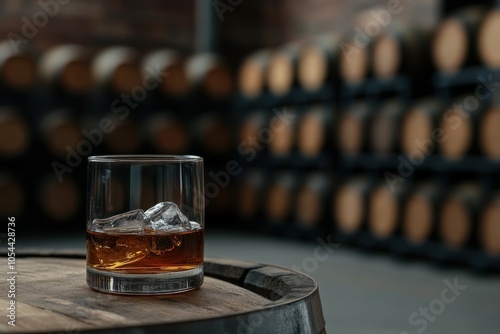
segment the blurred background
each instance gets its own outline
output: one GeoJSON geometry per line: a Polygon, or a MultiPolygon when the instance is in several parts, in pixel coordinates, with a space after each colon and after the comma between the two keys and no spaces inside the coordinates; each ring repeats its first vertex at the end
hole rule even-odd
{"type": "Polygon", "coordinates": [[[408,319],[413,311],[439,297],[444,278],[465,277],[478,289],[452,313],[447,313],[426,332],[472,332],[474,321],[497,330],[500,290],[496,274],[500,267],[500,6],[498,1],[367,0],[181,1],[12,0],[0,3],[0,152],[0,214],[16,217],[19,238],[27,246],[68,247],[84,245],[87,156],[101,154],[198,154],[205,158],[207,249],[209,256],[226,254],[294,267],[314,277],[320,284],[328,331],[385,333],[418,330],[408,319]],[[336,242],[339,253],[312,267],[303,267],[320,241],[336,242]],[[388,313],[401,314],[396,322],[387,318],[388,313]],[[373,283],[359,279],[373,275],[373,283]]]}

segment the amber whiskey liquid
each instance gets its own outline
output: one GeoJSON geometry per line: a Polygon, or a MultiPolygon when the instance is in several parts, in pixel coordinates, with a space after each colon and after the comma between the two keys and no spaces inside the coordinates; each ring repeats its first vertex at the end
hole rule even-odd
{"type": "Polygon", "coordinates": [[[135,274],[147,274],[176,272],[194,269],[202,265],[204,256],[204,229],[199,229],[191,231],[162,233],[157,231],[145,232],[141,234],[121,233],[104,233],[87,231],[87,263],[88,267],[98,270],[135,274]]]}

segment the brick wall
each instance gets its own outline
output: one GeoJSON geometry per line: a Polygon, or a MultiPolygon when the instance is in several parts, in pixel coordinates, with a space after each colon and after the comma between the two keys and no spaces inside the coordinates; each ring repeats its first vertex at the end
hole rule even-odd
{"type": "MultiPolygon", "coordinates": [[[[112,44],[127,44],[144,50],[161,46],[172,47],[185,52],[193,52],[195,28],[195,0],[146,0],[142,1],[126,0],[7,0],[0,3],[0,34],[5,40],[10,32],[23,37],[23,27],[27,25],[26,21],[33,23],[38,31],[34,37],[28,38],[29,44],[43,50],[55,44],[68,43],[81,43],[92,50],[112,44]],[[45,12],[56,13],[50,17],[43,14],[42,4],[45,4],[45,12]]],[[[215,6],[213,6],[217,28],[219,32],[219,50],[236,63],[243,56],[255,49],[277,45],[289,41],[300,39],[335,30],[347,31],[355,26],[354,18],[361,13],[377,6],[386,8],[391,1],[399,1],[404,10],[393,19],[397,20],[414,21],[426,25],[433,25],[437,20],[439,2],[432,0],[361,0],[357,1],[337,0],[222,0],[218,2],[226,5],[225,9],[219,9],[221,16],[217,15],[215,6]]]]}
{"type": "Polygon", "coordinates": [[[122,0],[110,0],[106,1],[94,0],[8,0],[0,3],[0,35],[4,39],[12,32],[22,37],[27,37],[23,32],[23,27],[27,25],[26,21],[33,23],[38,30],[35,36],[29,39],[29,44],[42,50],[55,44],[68,43],[80,43],[90,48],[95,49],[112,44],[127,44],[141,49],[162,46],[169,46],[185,51],[192,51],[194,36],[194,1],[184,0],[171,0],[167,1],[157,0],[138,1],[122,0]],[[41,4],[46,4],[45,11],[41,4]],[[44,16],[43,12],[50,13],[44,16]]]}
{"type": "Polygon", "coordinates": [[[395,21],[414,22],[429,27],[435,25],[438,19],[440,2],[432,0],[421,0],[417,1],[403,0],[360,0],[356,1],[340,0],[276,0],[272,1],[258,0],[242,0],[240,4],[225,12],[223,22],[217,17],[222,43],[221,48],[224,54],[232,54],[237,58],[255,49],[274,46],[286,42],[307,38],[327,32],[336,31],[346,32],[353,29],[357,24],[355,18],[367,13],[375,7],[383,9],[393,2],[399,2],[402,8],[401,12],[392,18],[395,21]]]}

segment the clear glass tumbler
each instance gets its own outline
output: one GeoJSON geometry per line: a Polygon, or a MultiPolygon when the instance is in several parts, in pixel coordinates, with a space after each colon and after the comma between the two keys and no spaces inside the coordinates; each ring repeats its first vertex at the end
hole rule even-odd
{"type": "Polygon", "coordinates": [[[183,155],[178,156],[160,155],[116,155],[112,156],[92,156],[88,158],[87,217],[87,283],[93,289],[104,292],[124,294],[157,294],[174,293],[194,289],[200,286],[203,281],[204,237],[204,180],[203,161],[202,157],[183,155]]]}

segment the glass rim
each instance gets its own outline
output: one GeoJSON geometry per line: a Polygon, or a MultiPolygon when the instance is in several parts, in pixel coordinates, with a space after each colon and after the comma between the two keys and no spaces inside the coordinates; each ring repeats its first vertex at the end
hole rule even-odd
{"type": "Polygon", "coordinates": [[[193,162],[202,162],[203,158],[199,156],[193,155],[170,155],[148,154],[131,154],[127,155],[97,155],[88,157],[88,162],[110,162],[117,163],[115,162],[134,163],[147,163],[168,162],[172,163],[193,162]]]}

